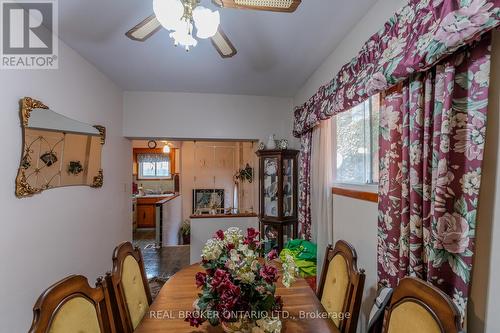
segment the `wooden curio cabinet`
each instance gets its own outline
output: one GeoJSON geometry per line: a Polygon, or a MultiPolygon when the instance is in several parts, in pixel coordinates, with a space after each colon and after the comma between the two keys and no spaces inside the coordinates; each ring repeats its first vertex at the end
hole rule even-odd
{"type": "Polygon", "coordinates": [[[273,249],[281,251],[289,240],[297,238],[298,218],[298,163],[297,159],[299,150],[261,150],[256,152],[259,157],[259,186],[260,214],[259,214],[261,238],[263,242],[266,253],[273,249]]]}

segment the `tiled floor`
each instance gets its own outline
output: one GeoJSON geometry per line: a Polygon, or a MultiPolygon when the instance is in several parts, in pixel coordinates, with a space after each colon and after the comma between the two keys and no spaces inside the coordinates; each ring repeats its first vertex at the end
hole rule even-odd
{"type": "Polygon", "coordinates": [[[149,245],[154,243],[154,231],[147,230],[145,231],[138,231],[134,232],[134,246],[140,247],[143,255],[147,277],[149,279],[153,277],[158,277],[162,279],[167,279],[181,269],[189,265],[190,255],[190,249],[189,245],[170,246],[157,249],[149,245]]]}

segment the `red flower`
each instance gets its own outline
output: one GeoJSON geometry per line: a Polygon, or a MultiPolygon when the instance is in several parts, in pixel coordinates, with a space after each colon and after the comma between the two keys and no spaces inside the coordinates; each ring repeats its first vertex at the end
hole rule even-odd
{"type": "Polygon", "coordinates": [[[233,249],[235,249],[235,245],[231,243],[230,243],[226,245],[226,249],[229,251],[233,249]]]}
{"type": "Polygon", "coordinates": [[[276,259],[278,256],[277,250],[275,249],[274,249],[267,254],[267,259],[270,261],[276,259]]]}
{"type": "Polygon", "coordinates": [[[224,240],[224,232],[222,230],[218,230],[215,234],[215,238],[218,238],[220,240],[224,240]]]}
{"type": "Polygon", "coordinates": [[[204,317],[203,319],[200,313],[189,312],[187,316],[185,320],[185,321],[190,323],[190,326],[193,326],[198,327],[205,321],[204,317]]]}
{"type": "Polygon", "coordinates": [[[196,282],[196,286],[199,288],[204,285],[205,285],[206,281],[206,278],[207,274],[202,272],[198,272],[197,274],[196,272],[195,278],[196,282]]]}
{"type": "Polygon", "coordinates": [[[230,275],[229,273],[221,269],[217,269],[215,272],[211,282],[212,289],[216,289],[218,290],[225,281],[229,279],[230,275]]]}
{"type": "Polygon", "coordinates": [[[254,240],[259,236],[259,232],[257,231],[253,228],[248,228],[247,231],[247,238],[253,241],[254,240]]]}
{"type": "Polygon", "coordinates": [[[244,244],[247,245],[254,245],[256,246],[258,242],[257,239],[259,235],[259,231],[258,233],[254,228],[248,228],[247,231],[247,236],[243,241],[244,244]]]}
{"type": "Polygon", "coordinates": [[[276,268],[272,266],[264,265],[260,270],[259,272],[261,277],[268,283],[272,283],[277,281],[278,277],[277,274],[278,272],[276,268]]]}
{"type": "Polygon", "coordinates": [[[232,310],[239,300],[241,292],[240,288],[228,280],[226,280],[221,286],[220,290],[221,292],[220,297],[220,301],[219,303],[220,307],[228,311],[232,310]]]}

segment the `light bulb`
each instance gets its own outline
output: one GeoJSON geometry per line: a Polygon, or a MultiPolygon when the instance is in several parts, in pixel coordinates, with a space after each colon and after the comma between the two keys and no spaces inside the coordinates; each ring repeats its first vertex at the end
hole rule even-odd
{"type": "Polygon", "coordinates": [[[218,27],[220,23],[220,16],[218,11],[213,11],[207,8],[199,6],[194,9],[193,14],[193,19],[195,23],[197,30],[197,37],[202,39],[213,37],[217,33],[218,27]]]}
{"type": "Polygon", "coordinates": [[[193,38],[191,34],[192,28],[192,24],[189,22],[183,21],[183,23],[179,25],[178,29],[170,33],[170,37],[173,38],[176,44],[180,44],[184,46],[185,47],[196,46],[197,44],[197,40],[193,38]]]}
{"type": "Polygon", "coordinates": [[[184,6],[180,0],[153,0],[153,9],[156,17],[160,23],[165,29],[170,30],[176,30],[181,22],[181,18],[184,13],[184,6]]]}
{"type": "Polygon", "coordinates": [[[164,148],[163,146],[163,153],[167,154],[170,153],[170,146],[169,148],[168,144],[165,144],[164,148]]]}

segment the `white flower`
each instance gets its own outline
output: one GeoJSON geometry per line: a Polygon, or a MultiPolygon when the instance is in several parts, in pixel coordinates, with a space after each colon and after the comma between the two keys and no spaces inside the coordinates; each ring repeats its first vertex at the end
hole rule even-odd
{"type": "MultiPolygon", "coordinates": [[[[282,324],[280,320],[277,318],[273,318],[265,317],[267,318],[263,318],[256,321],[257,326],[261,329],[266,333],[280,333],[282,328],[282,324]]],[[[262,331],[252,331],[252,333],[256,333],[256,332],[260,333],[262,331]]]]}
{"type": "Polygon", "coordinates": [[[240,244],[238,248],[238,251],[242,253],[245,257],[250,258],[256,257],[254,251],[248,248],[248,245],[244,244],[240,244]]]}
{"type": "Polygon", "coordinates": [[[474,75],[474,79],[478,85],[482,86],[480,87],[485,87],[489,85],[490,75],[490,64],[491,63],[488,62],[481,64],[479,70],[474,75]]]}
{"type": "Polygon", "coordinates": [[[283,271],[282,282],[285,287],[289,288],[294,281],[295,283],[297,272],[298,274],[298,270],[293,257],[289,254],[286,254],[284,260],[282,264],[283,271]]]}
{"type": "Polygon", "coordinates": [[[421,55],[428,51],[428,46],[430,45],[434,38],[435,32],[438,26],[438,22],[435,22],[431,25],[430,25],[427,33],[419,36],[419,38],[416,44],[416,49],[417,53],[421,55]]]}
{"type": "Polygon", "coordinates": [[[231,227],[223,234],[225,234],[225,238],[224,240],[225,244],[239,244],[243,239],[244,238],[240,229],[236,227],[231,227]]]}
{"type": "Polygon", "coordinates": [[[202,250],[202,258],[206,260],[214,260],[219,258],[219,257],[222,253],[223,245],[221,241],[219,240],[213,239],[209,239],[206,244],[204,248],[202,250]]]}
{"type": "Polygon", "coordinates": [[[405,6],[399,10],[399,26],[402,27],[406,26],[408,23],[412,22],[415,16],[415,14],[414,10],[412,6],[405,6]]]}
{"type": "Polygon", "coordinates": [[[387,63],[402,54],[406,45],[406,42],[404,38],[401,38],[393,37],[388,43],[387,47],[382,54],[382,59],[383,63],[387,63]]]}
{"type": "Polygon", "coordinates": [[[230,270],[235,270],[236,268],[236,263],[231,259],[230,259],[226,261],[226,267],[230,270]]]}
{"type": "Polygon", "coordinates": [[[413,165],[417,164],[421,162],[422,154],[422,148],[420,143],[419,142],[415,142],[411,144],[410,145],[410,164],[413,165]]]}
{"type": "Polygon", "coordinates": [[[448,153],[450,148],[450,140],[448,135],[442,135],[441,137],[440,144],[440,148],[441,152],[446,153],[448,153]]]}
{"type": "Polygon", "coordinates": [[[463,297],[463,293],[455,288],[453,296],[453,302],[454,302],[463,318],[465,314],[466,310],[467,302],[467,298],[465,297],[463,297]]]}
{"type": "Polygon", "coordinates": [[[383,220],[386,227],[386,230],[390,231],[390,229],[391,231],[393,227],[392,224],[392,218],[389,214],[385,214],[383,220]]]}
{"type": "Polygon", "coordinates": [[[399,115],[398,111],[394,111],[394,109],[392,105],[389,106],[384,108],[383,107],[380,122],[380,126],[384,128],[388,128],[389,130],[393,130],[398,129],[399,115]]]}
{"type": "Polygon", "coordinates": [[[242,282],[247,283],[253,283],[255,279],[255,275],[253,272],[249,271],[250,272],[246,272],[240,273],[239,272],[238,277],[242,282]]]}
{"type": "Polygon", "coordinates": [[[230,255],[230,259],[235,262],[239,261],[240,259],[240,257],[237,250],[235,249],[231,249],[229,253],[230,255]]]}
{"type": "Polygon", "coordinates": [[[472,171],[465,174],[463,176],[460,180],[460,184],[462,185],[462,189],[463,193],[470,195],[477,195],[479,194],[480,182],[481,180],[480,169],[476,169],[475,171],[472,171]]]}

